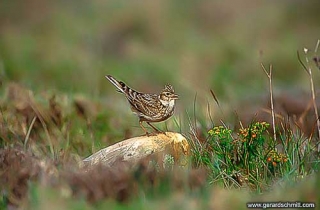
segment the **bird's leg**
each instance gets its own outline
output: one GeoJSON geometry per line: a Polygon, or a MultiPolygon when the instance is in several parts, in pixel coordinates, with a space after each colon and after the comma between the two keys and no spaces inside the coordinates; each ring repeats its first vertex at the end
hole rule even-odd
{"type": "Polygon", "coordinates": [[[149,134],[145,127],[142,125],[142,121],[139,121],[140,126],[145,132],[146,136],[149,136],[149,134]]]}
{"type": "Polygon", "coordinates": [[[166,132],[161,131],[154,126],[149,122],[146,122],[148,125],[152,127],[155,131],[159,133],[163,133],[163,134],[166,132]]]}

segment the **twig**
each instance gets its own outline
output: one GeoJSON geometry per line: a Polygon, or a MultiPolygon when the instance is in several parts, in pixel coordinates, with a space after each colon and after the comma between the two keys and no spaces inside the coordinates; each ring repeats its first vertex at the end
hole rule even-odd
{"type": "Polygon", "coordinates": [[[314,56],[313,59],[315,63],[315,64],[320,71],[320,59],[319,55],[318,57],[317,54],[319,47],[320,43],[320,39],[318,39],[314,52],[314,56]]]}
{"type": "Polygon", "coordinates": [[[320,39],[318,39],[314,52],[316,54],[318,50],[320,43],[320,39]]]}
{"type": "Polygon", "coordinates": [[[209,101],[207,101],[207,110],[210,121],[212,126],[214,126],[213,118],[212,117],[210,107],[209,101]]]}
{"type": "Polygon", "coordinates": [[[275,119],[274,106],[273,97],[272,80],[272,65],[269,66],[269,72],[267,72],[267,71],[262,63],[261,62],[261,66],[263,70],[267,76],[269,80],[269,85],[270,97],[271,109],[272,121],[273,129],[273,133],[274,141],[276,141],[276,134],[275,119]]]}
{"type": "MultiPolygon", "coordinates": [[[[191,136],[192,134],[197,141],[197,144],[200,146],[201,150],[203,149],[201,144],[198,138],[195,130],[197,128],[194,128],[192,124],[190,115],[189,114],[187,110],[186,112],[188,119],[188,123],[190,128],[191,136]]],[[[193,143],[194,143],[195,146],[195,142],[191,141],[193,143]]]]}
{"type": "Polygon", "coordinates": [[[222,107],[221,107],[218,99],[216,95],[211,88],[210,91],[211,95],[218,107],[222,114],[223,117],[224,115],[224,113],[222,107]]]}
{"type": "Polygon", "coordinates": [[[210,89],[210,92],[212,96],[219,108],[221,108],[220,105],[220,104],[217,98],[212,89],[210,89]]]}
{"type": "Polygon", "coordinates": [[[35,113],[38,119],[39,119],[42,126],[44,130],[47,137],[50,151],[53,158],[55,157],[55,153],[52,140],[48,130],[46,122],[44,120],[42,115],[39,111],[37,107],[37,106],[32,103],[30,103],[30,105],[35,113]]]}
{"type": "MultiPolygon", "coordinates": [[[[300,63],[308,74],[309,75],[310,85],[312,97],[312,101],[314,109],[316,120],[318,131],[318,136],[320,140],[320,124],[318,112],[316,102],[316,97],[314,85],[313,79],[312,70],[310,66],[308,56],[307,58],[308,49],[304,48],[304,50],[307,66],[303,63],[299,55],[299,51],[298,53],[297,51],[298,59],[300,63]]],[[[317,43],[316,50],[317,50],[318,45],[317,43]]]]}
{"type": "Polygon", "coordinates": [[[26,146],[30,136],[31,131],[35,122],[37,118],[37,116],[36,116],[34,117],[33,117],[32,121],[28,129],[24,142],[24,147],[26,150],[26,146]]]}
{"type": "Polygon", "coordinates": [[[198,136],[197,127],[196,112],[196,107],[197,93],[196,93],[194,98],[193,105],[193,114],[194,126],[194,130],[196,137],[198,136]]]}

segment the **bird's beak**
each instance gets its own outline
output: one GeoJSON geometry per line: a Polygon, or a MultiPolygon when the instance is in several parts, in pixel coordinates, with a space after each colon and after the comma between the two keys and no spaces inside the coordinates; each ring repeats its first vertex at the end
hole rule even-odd
{"type": "Polygon", "coordinates": [[[173,94],[172,97],[172,99],[177,100],[175,99],[179,99],[179,96],[177,94],[173,94]]]}

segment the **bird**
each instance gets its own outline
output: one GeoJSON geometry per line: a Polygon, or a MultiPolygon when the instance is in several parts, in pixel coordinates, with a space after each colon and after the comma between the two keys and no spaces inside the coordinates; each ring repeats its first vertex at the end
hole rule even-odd
{"type": "Polygon", "coordinates": [[[174,114],[175,105],[175,101],[180,97],[176,94],[175,94],[173,86],[169,84],[165,85],[164,89],[158,94],[145,93],[139,92],[131,88],[121,81],[119,81],[110,75],[104,76],[116,87],[118,92],[124,94],[130,105],[131,109],[139,118],[139,124],[145,133],[145,135],[149,136],[148,132],[142,123],[145,122],[157,132],[160,133],[164,133],[158,129],[150,123],[166,121],[170,117],[174,114]]]}

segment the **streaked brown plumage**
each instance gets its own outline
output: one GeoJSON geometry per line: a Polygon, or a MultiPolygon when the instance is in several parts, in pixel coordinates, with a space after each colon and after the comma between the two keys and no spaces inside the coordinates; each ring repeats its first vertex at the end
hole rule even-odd
{"type": "Polygon", "coordinates": [[[178,99],[178,95],[174,93],[174,88],[170,85],[165,85],[165,87],[160,94],[153,94],[143,93],[136,91],[132,89],[122,82],[117,80],[110,75],[107,75],[106,78],[116,87],[119,92],[124,94],[130,104],[132,111],[138,115],[139,119],[139,123],[141,127],[146,133],[148,136],[148,132],[142,124],[143,120],[156,131],[161,132],[150,123],[152,122],[160,122],[165,120],[172,116],[174,112],[175,104],[175,100],[178,99]]]}

